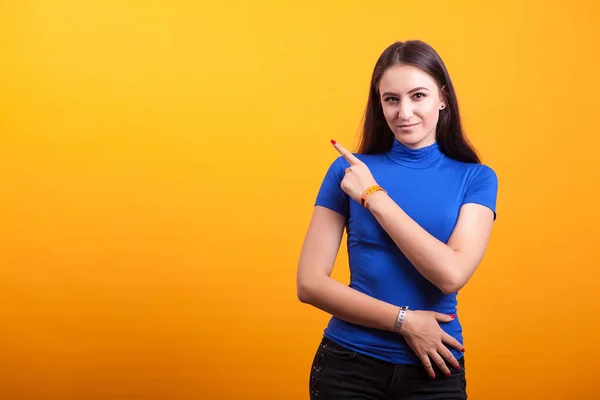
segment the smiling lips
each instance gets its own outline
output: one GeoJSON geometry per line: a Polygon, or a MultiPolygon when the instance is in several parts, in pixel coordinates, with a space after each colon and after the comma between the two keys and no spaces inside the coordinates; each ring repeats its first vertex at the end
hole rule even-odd
{"type": "Polygon", "coordinates": [[[407,124],[399,125],[398,127],[402,129],[409,129],[419,124],[418,122],[416,123],[411,124],[407,124]]]}

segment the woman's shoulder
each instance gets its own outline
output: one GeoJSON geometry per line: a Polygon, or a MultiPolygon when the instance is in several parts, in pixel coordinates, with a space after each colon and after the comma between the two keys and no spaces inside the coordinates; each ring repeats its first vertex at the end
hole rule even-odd
{"type": "Polygon", "coordinates": [[[447,166],[463,171],[470,175],[481,175],[491,177],[496,177],[497,175],[494,169],[490,165],[483,163],[471,163],[457,160],[449,157],[445,157],[445,162],[447,166]]]}

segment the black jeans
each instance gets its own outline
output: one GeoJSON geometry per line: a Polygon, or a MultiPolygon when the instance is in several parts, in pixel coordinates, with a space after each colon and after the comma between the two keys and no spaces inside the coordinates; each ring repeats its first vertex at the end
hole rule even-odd
{"type": "Polygon", "coordinates": [[[464,356],[458,360],[461,366],[460,371],[449,365],[451,376],[446,376],[434,363],[434,368],[436,375],[435,380],[431,378],[422,365],[397,365],[376,359],[350,350],[324,337],[314,357],[310,375],[310,399],[315,400],[352,400],[356,399],[367,400],[463,400],[467,399],[464,363],[464,356]]]}

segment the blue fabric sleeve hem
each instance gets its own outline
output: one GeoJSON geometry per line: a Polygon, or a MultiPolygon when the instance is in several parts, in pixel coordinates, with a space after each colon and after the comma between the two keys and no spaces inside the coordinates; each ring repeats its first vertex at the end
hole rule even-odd
{"type": "Polygon", "coordinates": [[[472,203],[483,205],[491,209],[494,214],[494,220],[496,220],[497,214],[496,206],[498,186],[498,179],[496,173],[489,167],[481,164],[468,184],[468,187],[461,205],[472,203]]]}

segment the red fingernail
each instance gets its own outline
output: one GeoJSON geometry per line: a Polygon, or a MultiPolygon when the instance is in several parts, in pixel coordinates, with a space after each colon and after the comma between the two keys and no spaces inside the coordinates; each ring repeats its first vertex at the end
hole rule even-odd
{"type": "Polygon", "coordinates": [[[446,374],[447,376],[451,376],[451,372],[449,370],[446,374]]]}
{"type": "Polygon", "coordinates": [[[435,374],[430,374],[431,379],[435,379],[435,374]]]}
{"type": "Polygon", "coordinates": [[[336,141],[332,139],[331,142],[334,146],[337,142],[336,141]]]}
{"type": "Polygon", "coordinates": [[[461,350],[461,352],[465,352],[465,348],[463,347],[461,350]]]}
{"type": "Polygon", "coordinates": [[[453,314],[449,314],[449,316],[453,319],[455,319],[457,317],[453,314]]]}

